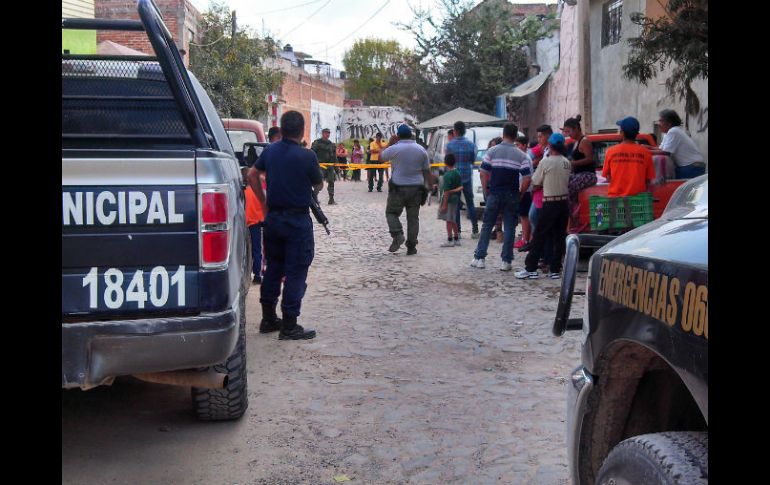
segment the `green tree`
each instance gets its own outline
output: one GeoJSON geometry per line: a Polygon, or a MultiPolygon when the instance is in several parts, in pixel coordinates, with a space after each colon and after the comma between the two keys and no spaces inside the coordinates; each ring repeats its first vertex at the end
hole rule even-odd
{"type": "Polygon", "coordinates": [[[440,0],[440,8],[446,15],[438,22],[428,10],[413,10],[414,17],[411,22],[399,26],[413,33],[417,46],[416,56],[409,72],[415,95],[413,108],[420,119],[426,119],[459,106],[486,113],[494,113],[495,97],[529,78],[529,62],[527,47],[548,35],[554,28],[549,22],[531,16],[519,22],[513,22],[508,2],[492,1],[483,2],[474,8],[469,0],[440,0]]]}
{"type": "Polygon", "coordinates": [[[267,110],[265,95],[279,88],[283,79],[283,73],[277,70],[264,67],[263,61],[274,53],[275,46],[270,39],[261,39],[251,36],[245,28],[232,29],[232,15],[226,3],[219,1],[212,1],[203,16],[201,24],[202,35],[197,45],[191,44],[190,51],[190,67],[206,90],[221,117],[229,117],[253,119],[265,114],[267,110]]]}
{"type": "Polygon", "coordinates": [[[349,97],[355,99],[362,99],[366,105],[398,105],[404,101],[404,94],[401,89],[406,80],[406,72],[409,61],[410,52],[402,48],[397,41],[371,38],[356,41],[350,49],[345,52],[343,62],[348,79],[346,86],[346,90],[349,97]]]}
{"type": "Polygon", "coordinates": [[[691,86],[696,79],[708,79],[708,0],[670,0],[664,7],[666,15],[655,20],[637,12],[631,15],[632,22],[641,27],[641,36],[627,40],[632,49],[628,61],[623,67],[625,78],[636,80],[645,85],[659,73],[670,65],[674,66],[671,74],[666,81],[667,90],[670,97],[685,101],[685,110],[692,115],[697,115],[700,109],[700,101],[691,86]]]}

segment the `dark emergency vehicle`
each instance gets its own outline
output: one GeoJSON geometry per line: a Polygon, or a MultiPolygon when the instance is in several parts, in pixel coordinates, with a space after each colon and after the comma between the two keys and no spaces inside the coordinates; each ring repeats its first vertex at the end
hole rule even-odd
{"type": "Polygon", "coordinates": [[[62,29],[133,31],[148,38],[156,54],[150,57],[62,54],[62,388],[88,388],[111,383],[116,376],[133,375],[143,380],[192,387],[192,402],[200,420],[223,420],[239,418],[247,408],[245,325],[245,300],[249,285],[250,256],[239,165],[217,112],[200,83],[188,72],[155,4],[150,0],[138,0],[139,20],[62,19],[62,29]]]}
{"type": "Polygon", "coordinates": [[[583,330],[582,363],[572,373],[569,380],[567,441],[572,484],[706,484],[708,477],[708,175],[685,182],[674,193],[661,218],[618,237],[597,251],[590,260],[585,293],[585,305],[583,318],[569,318],[581,236],[569,235],[561,294],[553,331],[558,336],[566,330],[583,330]]]}

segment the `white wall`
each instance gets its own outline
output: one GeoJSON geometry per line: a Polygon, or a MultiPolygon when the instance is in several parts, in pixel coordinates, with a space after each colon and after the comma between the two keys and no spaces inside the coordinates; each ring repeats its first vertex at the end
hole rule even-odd
{"type": "Polygon", "coordinates": [[[378,130],[386,139],[395,134],[399,125],[405,123],[413,127],[417,122],[416,118],[398,106],[369,106],[367,107],[358,107],[344,108],[342,124],[342,139],[357,138],[366,140],[370,137],[374,137],[378,130]]]}
{"type": "Polygon", "coordinates": [[[330,140],[337,142],[344,140],[344,135],[341,131],[343,108],[332,105],[311,99],[311,111],[310,116],[311,120],[310,127],[310,139],[309,143],[318,138],[321,138],[323,129],[328,127],[331,131],[330,140]]]}
{"type": "MultiPolygon", "coordinates": [[[[665,87],[665,81],[670,71],[660,73],[657,78],[648,82],[647,86],[624,78],[622,72],[622,66],[627,62],[630,50],[626,39],[639,36],[639,27],[631,23],[630,16],[632,12],[645,12],[647,2],[653,2],[657,0],[623,0],[622,24],[621,28],[622,38],[619,43],[601,47],[602,18],[602,6],[606,0],[590,0],[590,71],[592,122],[592,130],[595,132],[601,129],[616,129],[615,121],[627,116],[633,116],[640,120],[642,132],[652,132],[660,110],[671,107],[685,120],[684,103],[668,98],[665,87]]],[[[695,83],[694,88],[700,99],[703,110],[699,116],[689,120],[689,132],[708,161],[708,81],[695,83]]]]}

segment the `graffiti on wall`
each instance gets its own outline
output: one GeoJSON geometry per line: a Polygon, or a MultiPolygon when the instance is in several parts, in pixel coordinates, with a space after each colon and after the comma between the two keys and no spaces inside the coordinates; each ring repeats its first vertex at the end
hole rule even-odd
{"type": "Polygon", "coordinates": [[[323,128],[328,128],[331,130],[330,139],[335,142],[341,141],[345,135],[342,131],[343,108],[332,105],[311,99],[310,130],[311,141],[321,137],[323,128]]]}
{"type": "Polygon", "coordinates": [[[350,138],[367,139],[375,136],[377,132],[381,132],[386,139],[396,134],[398,126],[404,123],[414,127],[416,120],[413,116],[406,112],[402,108],[395,106],[385,106],[383,107],[361,107],[345,108],[343,112],[342,134],[343,138],[350,138]]]}

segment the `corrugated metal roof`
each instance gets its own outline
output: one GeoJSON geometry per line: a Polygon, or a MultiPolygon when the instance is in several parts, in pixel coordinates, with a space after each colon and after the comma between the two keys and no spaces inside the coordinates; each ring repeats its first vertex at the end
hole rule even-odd
{"type": "Polygon", "coordinates": [[[522,97],[530,94],[538,90],[543,85],[550,75],[550,70],[539,74],[534,77],[515,87],[513,91],[507,94],[510,97],[522,97]]]}

